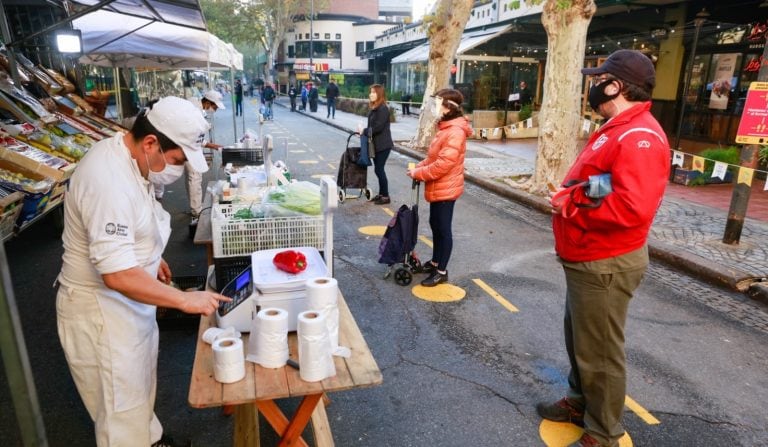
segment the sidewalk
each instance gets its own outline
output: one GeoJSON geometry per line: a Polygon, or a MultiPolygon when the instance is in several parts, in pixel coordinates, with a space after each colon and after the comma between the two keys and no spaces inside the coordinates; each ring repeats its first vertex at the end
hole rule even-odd
{"type": "MultiPolygon", "coordinates": [[[[727,218],[732,186],[686,187],[670,183],[653,225],[649,239],[650,251],[653,257],[693,275],[717,284],[749,293],[752,297],[768,303],[768,287],[757,283],[768,275],[768,192],[762,191],[763,183],[756,180],[750,200],[749,208],[739,244],[734,246],[721,243],[727,218]]],[[[509,139],[505,142],[494,141],[468,140],[465,164],[467,180],[514,200],[522,202],[542,212],[550,212],[546,199],[512,187],[503,180],[532,173],[535,164],[537,139],[509,139]]],[[[391,124],[391,131],[398,151],[422,160],[425,155],[406,146],[416,132],[418,125],[418,115],[403,116],[398,109],[397,121],[391,124]]],[[[326,119],[326,106],[321,103],[316,113],[298,112],[342,130],[354,133],[359,123],[365,123],[365,117],[337,110],[334,119],[326,119]]],[[[287,106],[287,98],[283,98],[278,105],[287,106]]]]}

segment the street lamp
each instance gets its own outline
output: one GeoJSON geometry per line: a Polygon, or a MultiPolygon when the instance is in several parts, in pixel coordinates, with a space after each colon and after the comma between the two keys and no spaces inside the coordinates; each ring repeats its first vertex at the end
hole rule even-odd
{"type": "Polygon", "coordinates": [[[683,91],[681,100],[680,113],[676,134],[675,145],[675,149],[679,149],[683,120],[688,92],[692,75],[693,65],[696,53],[700,29],[710,15],[704,7],[700,12],[696,14],[694,21],[695,29],[691,53],[688,63],[683,91]]]}
{"type": "Polygon", "coordinates": [[[312,76],[314,68],[313,61],[313,45],[314,35],[313,31],[314,11],[314,0],[311,0],[311,4],[310,27],[310,37],[309,58],[309,62],[310,68],[309,72],[310,77],[310,81],[312,81],[312,76]]]}

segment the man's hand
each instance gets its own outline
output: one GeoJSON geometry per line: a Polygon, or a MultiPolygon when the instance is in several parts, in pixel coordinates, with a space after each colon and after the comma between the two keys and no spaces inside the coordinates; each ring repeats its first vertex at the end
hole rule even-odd
{"type": "Polygon", "coordinates": [[[551,213],[556,215],[562,213],[562,209],[565,202],[569,197],[568,195],[559,194],[564,188],[560,187],[556,187],[551,183],[547,184],[549,190],[548,195],[551,208],[551,213]]]}
{"type": "Polygon", "coordinates": [[[231,299],[220,294],[209,291],[196,291],[192,292],[186,292],[184,295],[186,299],[183,306],[178,309],[189,314],[201,314],[207,316],[216,311],[221,301],[222,302],[230,302],[231,299]]]}
{"type": "Polygon", "coordinates": [[[211,149],[218,150],[222,148],[224,146],[213,143],[206,143],[205,147],[211,149]]]}
{"type": "Polygon", "coordinates": [[[157,279],[165,284],[170,284],[172,276],[169,266],[165,260],[161,259],[157,274],[157,279]]]}

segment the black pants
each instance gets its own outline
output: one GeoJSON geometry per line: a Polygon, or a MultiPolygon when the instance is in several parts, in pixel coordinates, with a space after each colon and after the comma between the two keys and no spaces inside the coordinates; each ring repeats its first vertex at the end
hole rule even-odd
{"type": "Polygon", "coordinates": [[[453,243],[452,238],[452,222],[455,200],[450,201],[431,202],[429,222],[433,235],[433,252],[432,261],[437,264],[438,270],[445,271],[451,255],[453,243]]]}
{"type": "Polygon", "coordinates": [[[378,194],[382,196],[389,197],[388,188],[388,181],[385,170],[385,165],[392,149],[385,149],[387,150],[377,151],[373,160],[374,166],[374,171],[378,179],[379,185],[379,189],[378,194]]]}
{"type": "Polygon", "coordinates": [[[243,113],[243,107],[242,103],[243,99],[242,96],[236,96],[235,100],[236,112],[236,116],[238,115],[242,115],[243,113]]]}
{"type": "Polygon", "coordinates": [[[402,111],[403,115],[410,115],[410,104],[406,103],[402,103],[402,111]]]}
{"type": "Polygon", "coordinates": [[[290,103],[291,111],[295,111],[296,107],[296,98],[294,97],[290,97],[290,103]]]}

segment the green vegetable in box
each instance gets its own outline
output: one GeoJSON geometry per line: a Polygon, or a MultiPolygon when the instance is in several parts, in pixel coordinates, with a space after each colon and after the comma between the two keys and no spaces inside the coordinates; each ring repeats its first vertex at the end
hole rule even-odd
{"type": "Polygon", "coordinates": [[[321,195],[319,186],[310,182],[300,181],[281,186],[274,189],[269,192],[266,197],[266,202],[270,204],[278,205],[284,208],[304,214],[309,215],[319,215],[322,213],[321,204],[321,195]]]}

